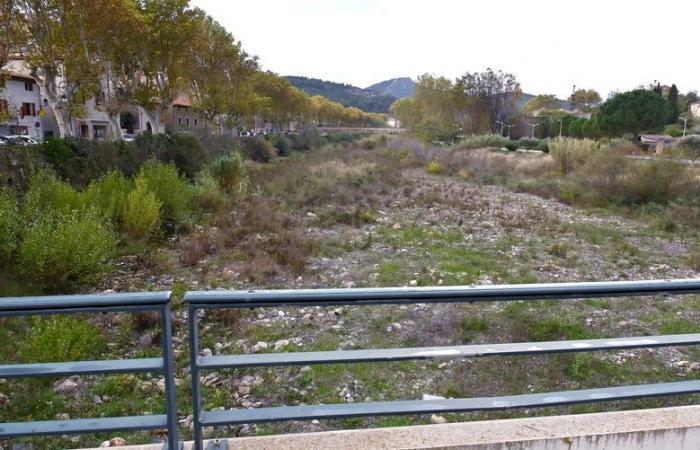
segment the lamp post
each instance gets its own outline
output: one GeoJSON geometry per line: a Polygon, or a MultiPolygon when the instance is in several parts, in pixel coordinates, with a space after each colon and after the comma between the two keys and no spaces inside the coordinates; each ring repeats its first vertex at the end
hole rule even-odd
{"type": "Polygon", "coordinates": [[[559,137],[560,138],[562,138],[563,126],[563,117],[559,119],[560,124],[559,137]]]}
{"type": "Polygon", "coordinates": [[[679,116],[679,120],[683,120],[684,122],[683,137],[687,136],[686,135],[687,130],[687,126],[688,118],[680,117],[679,116]]]}
{"type": "Polygon", "coordinates": [[[505,124],[507,125],[503,125],[508,129],[507,134],[507,138],[510,139],[510,129],[516,124],[509,124],[511,125],[505,124]]]}
{"type": "Polygon", "coordinates": [[[502,137],[503,135],[503,130],[505,125],[504,122],[500,121],[496,121],[496,123],[501,125],[501,129],[500,133],[502,137]]]}
{"type": "Polygon", "coordinates": [[[534,123],[532,124],[528,124],[532,127],[531,138],[534,139],[534,133],[536,126],[541,125],[538,123],[534,123]]]}

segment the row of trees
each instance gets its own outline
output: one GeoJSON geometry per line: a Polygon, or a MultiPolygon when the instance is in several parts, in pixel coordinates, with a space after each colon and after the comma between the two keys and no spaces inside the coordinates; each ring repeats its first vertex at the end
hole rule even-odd
{"type": "Polygon", "coordinates": [[[438,77],[428,74],[419,77],[415,86],[413,98],[400,99],[391,106],[391,113],[400,120],[404,126],[414,131],[425,140],[442,139],[449,139],[456,134],[479,134],[493,131],[499,122],[507,120],[517,109],[517,102],[522,95],[519,83],[512,74],[488,69],[483,72],[466,73],[461,77],[453,81],[444,77],[438,77]]]}
{"type": "Polygon", "coordinates": [[[100,98],[100,107],[108,113],[114,129],[119,130],[119,114],[124,104],[133,103],[152,111],[159,131],[174,97],[183,93],[191,96],[195,108],[212,123],[222,121],[229,125],[241,125],[256,117],[281,123],[291,120],[352,124],[374,124],[382,118],[354,109],[349,109],[321,97],[309,97],[275,74],[261,71],[257,59],[244,51],[240,43],[218,23],[200,9],[191,7],[188,0],[3,0],[0,7],[0,63],[5,64],[14,53],[20,53],[40,86],[56,119],[61,136],[71,135],[68,118],[84,116],[86,100],[100,98]]]}

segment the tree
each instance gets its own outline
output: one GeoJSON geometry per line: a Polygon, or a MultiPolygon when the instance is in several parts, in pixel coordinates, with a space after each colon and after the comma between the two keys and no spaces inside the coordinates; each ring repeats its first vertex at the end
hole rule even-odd
{"type": "Polygon", "coordinates": [[[596,91],[592,89],[578,89],[570,96],[569,101],[572,107],[577,110],[585,111],[589,111],[596,107],[600,104],[602,100],[600,94],[596,91]]]}
{"type": "Polygon", "coordinates": [[[491,131],[495,129],[498,121],[504,121],[516,111],[517,100],[522,96],[521,88],[514,75],[499,70],[495,71],[489,68],[483,72],[465,73],[456,83],[455,87],[461,106],[465,107],[471,119],[473,132],[481,133],[491,131]]]}
{"type": "Polygon", "coordinates": [[[674,83],[670,88],[667,99],[669,105],[669,109],[668,124],[674,124],[678,121],[680,112],[679,105],[679,92],[677,87],[674,83]]]}
{"type": "Polygon", "coordinates": [[[523,111],[527,113],[540,110],[557,110],[561,109],[561,101],[557,99],[555,95],[539,95],[530,99],[524,106],[523,111]]]}
{"type": "Polygon", "coordinates": [[[644,89],[635,90],[618,94],[609,99],[601,106],[597,116],[597,120],[601,131],[610,136],[631,133],[637,136],[643,131],[654,131],[660,129],[666,123],[669,112],[668,102],[664,98],[652,91],[644,89]]]}

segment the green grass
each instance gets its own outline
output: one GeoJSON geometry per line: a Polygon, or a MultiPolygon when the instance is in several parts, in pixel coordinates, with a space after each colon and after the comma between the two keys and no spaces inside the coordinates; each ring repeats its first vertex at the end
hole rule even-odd
{"type": "Polygon", "coordinates": [[[487,332],[489,328],[489,324],[487,320],[482,317],[466,317],[461,320],[459,325],[461,338],[463,342],[468,342],[472,340],[476,335],[481,334],[487,332]]]}

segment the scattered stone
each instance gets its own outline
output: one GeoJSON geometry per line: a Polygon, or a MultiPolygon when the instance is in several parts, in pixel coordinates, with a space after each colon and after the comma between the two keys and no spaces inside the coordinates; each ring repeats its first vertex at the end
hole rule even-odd
{"type": "Polygon", "coordinates": [[[63,379],[65,380],[60,380],[54,383],[53,388],[54,393],[61,395],[66,395],[74,393],[80,388],[77,383],[70,379],[63,379]]]}
{"type": "Polygon", "coordinates": [[[279,350],[289,345],[290,343],[290,341],[285,339],[281,340],[280,340],[274,343],[274,350],[279,350]]]}
{"type": "Polygon", "coordinates": [[[115,447],[121,446],[125,446],[127,445],[127,441],[123,438],[119,437],[115,437],[111,439],[110,440],[110,446],[115,447]]]}
{"type": "Polygon", "coordinates": [[[70,415],[67,413],[59,413],[55,415],[55,419],[58,420],[70,420],[70,415]]]}
{"type": "Polygon", "coordinates": [[[110,441],[104,441],[98,446],[101,448],[110,447],[110,441]]]}
{"type": "Polygon", "coordinates": [[[399,332],[402,328],[401,324],[397,323],[391,323],[387,328],[387,332],[390,333],[395,331],[399,332]]]}
{"type": "Polygon", "coordinates": [[[423,394],[422,399],[425,400],[444,400],[445,398],[445,397],[428,394],[423,394]]]}
{"type": "Polygon", "coordinates": [[[445,417],[438,415],[433,414],[433,415],[430,416],[430,422],[433,424],[443,424],[448,423],[448,421],[445,417]]]}
{"type": "Polygon", "coordinates": [[[397,230],[401,229],[401,225],[400,223],[396,223],[391,227],[395,230],[397,230]]]}
{"type": "Polygon", "coordinates": [[[257,343],[251,347],[251,352],[256,353],[262,350],[264,350],[268,349],[269,345],[265,342],[261,342],[263,341],[257,343]]]}
{"type": "Polygon", "coordinates": [[[443,362],[438,365],[438,369],[442,369],[446,367],[447,367],[448,363],[447,362],[443,362]]]}
{"type": "Polygon", "coordinates": [[[417,280],[413,279],[415,280],[410,280],[409,285],[409,286],[414,287],[418,285],[418,284],[417,280]]]}

